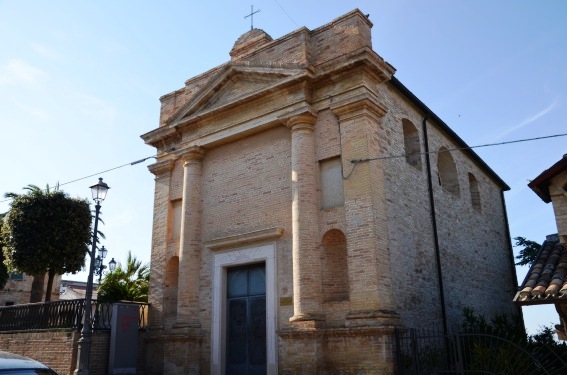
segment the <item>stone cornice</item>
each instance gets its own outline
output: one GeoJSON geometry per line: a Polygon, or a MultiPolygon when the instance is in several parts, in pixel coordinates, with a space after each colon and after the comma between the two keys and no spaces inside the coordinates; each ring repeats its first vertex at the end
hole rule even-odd
{"type": "Polygon", "coordinates": [[[220,250],[222,249],[240,247],[252,243],[263,242],[276,239],[282,236],[284,231],[283,228],[274,227],[261,230],[240,234],[219,238],[207,241],[204,242],[204,245],[211,250],[220,250]]]}
{"type": "Polygon", "coordinates": [[[382,117],[387,113],[387,109],[385,107],[378,103],[378,99],[374,94],[367,92],[344,100],[331,105],[332,112],[338,117],[340,122],[346,121],[365,116],[369,116],[377,120],[382,117]]]}
{"type": "Polygon", "coordinates": [[[315,73],[314,80],[320,80],[331,74],[337,74],[344,71],[351,70],[356,66],[364,66],[373,74],[378,82],[387,81],[395,74],[395,68],[385,61],[374,51],[370,48],[364,47],[357,50],[335,58],[315,66],[315,73]]]}
{"type": "Polygon", "coordinates": [[[198,112],[190,116],[181,118],[172,125],[181,129],[199,121],[204,121],[217,115],[220,113],[244,106],[258,99],[261,99],[269,95],[277,94],[277,91],[307,79],[309,79],[310,74],[306,73],[281,80],[271,85],[267,86],[261,90],[249,93],[237,98],[230,102],[220,106],[198,112]]]}
{"type": "Polygon", "coordinates": [[[147,167],[149,171],[157,177],[158,176],[171,171],[173,167],[174,163],[174,160],[167,160],[158,162],[152,164],[147,167]]]}
{"type": "Polygon", "coordinates": [[[233,107],[241,106],[245,102],[249,102],[281,89],[302,80],[309,79],[313,74],[313,69],[307,65],[291,64],[258,63],[240,62],[234,62],[229,64],[214,76],[204,89],[183,106],[169,122],[173,127],[177,127],[197,121],[216,112],[225,111],[233,107]],[[200,111],[211,97],[230,81],[234,79],[238,74],[248,78],[256,76],[261,77],[276,77],[275,82],[267,85],[260,90],[245,93],[240,96],[236,97],[228,103],[200,111]]]}
{"type": "Polygon", "coordinates": [[[141,136],[145,143],[154,147],[158,148],[169,142],[175,142],[181,140],[181,134],[174,128],[167,126],[163,126],[165,127],[160,127],[142,135],[141,136]]]}

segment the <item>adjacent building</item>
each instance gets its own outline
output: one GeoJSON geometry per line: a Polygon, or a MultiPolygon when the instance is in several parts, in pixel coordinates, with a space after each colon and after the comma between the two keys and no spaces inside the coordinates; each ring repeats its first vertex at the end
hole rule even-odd
{"type": "MultiPolygon", "coordinates": [[[[30,303],[32,288],[34,277],[23,273],[12,272],[4,288],[0,289],[0,306],[9,306],[13,305],[26,304],[30,303]]],[[[59,291],[61,279],[61,275],[56,275],[53,282],[53,286],[51,294],[51,301],[55,301],[59,299],[59,291]]],[[[42,294],[44,300],[45,299],[48,276],[46,273],[43,285],[43,290],[42,294]]]]}
{"type": "Polygon", "coordinates": [[[529,270],[524,281],[514,299],[515,303],[520,306],[547,304],[554,305],[558,313],[560,323],[555,326],[559,339],[567,341],[567,153],[560,160],[544,171],[527,185],[546,203],[552,202],[557,226],[558,233],[547,237],[529,270]]]}

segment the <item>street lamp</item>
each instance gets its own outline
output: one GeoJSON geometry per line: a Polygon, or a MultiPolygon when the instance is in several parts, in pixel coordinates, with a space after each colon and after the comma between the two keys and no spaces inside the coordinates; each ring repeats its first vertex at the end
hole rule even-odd
{"type": "MultiPolygon", "coordinates": [[[[94,269],[94,275],[99,276],[98,283],[100,285],[103,272],[107,267],[107,266],[103,264],[103,261],[106,256],[108,252],[108,251],[103,245],[102,247],[99,251],[99,255],[96,257],[94,269]]],[[[111,272],[115,270],[117,262],[112,258],[113,259],[109,262],[108,267],[111,272]]]]}
{"type": "MultiPolygon", "coordinates": [[[[85,309],[83,326],[81,332],[81,336],[78,342],[77,367],[74,374],[89,375],[89,362],[91,343],[91,338],[92,332],[91,321],[93,282],[93,275],[95,270],[96,256],[96,249],[100,208],[100,203],[105,199],[109,186],[100,177],[98,183],[90,187],[93,199],[96,203],[95,208],[95,216],[92,243],[90,254],[90,263],[86,289],[85,294],[85,309]]],[[[106,248],[104,255],[106,257],[106,248]]]]}

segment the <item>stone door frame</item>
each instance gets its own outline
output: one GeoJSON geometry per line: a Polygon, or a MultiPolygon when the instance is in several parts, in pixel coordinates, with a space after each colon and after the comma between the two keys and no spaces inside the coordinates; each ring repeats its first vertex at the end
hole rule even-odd
{"type": "Polygon", "coordinates": [[[277,317],[276,302],[277,298],[276,277],[277,272],[276,265],[276,243],[270,243],[214,253],[213,278],[213,296],[211,342],[211,374],[220,375],[224,373],[225,358],[226,310],[226,269],[235,266],[264,262],[266,273],[266,338],[267,374],[272,375],[277,374],[277,342],[276,327],[277,317]]]}

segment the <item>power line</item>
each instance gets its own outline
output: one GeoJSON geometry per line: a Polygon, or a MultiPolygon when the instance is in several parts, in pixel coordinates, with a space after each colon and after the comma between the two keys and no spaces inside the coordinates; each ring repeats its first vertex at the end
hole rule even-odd
{"type": "MultiPolygon", "coordinates": [[[[135,161],[118,166],[86,176],[77,179],[62,183],[57,183],[56,186],[58,187],[76,182],[102,174],[108,172],[118,169],[122,168],[129,165],[132,166],[143,162],[151,158],[156,158],[155,154],[154,156],[149,156],[135,161]]],[[[5,200],[0,200],[0,203],[6,202],[12,199],[3,199],[5,200]]]]}
{"type": "Polygon", "coordinates": [[[516,143],[532,141],[560,137],[567,136],[567,133],[563,134],[557,134],[553,135],[530,138],[509,141],[471,146],[462,147],[458,148],[446,149],[442,151],[434,151],[415,153],[408,154],[394,155],[372,158],[351,160],[351,163],[355,164],[355,165],[361,162],[399,158],[415,155],[423,155],[444,152],[449,152],[463,150],[478,148],[511,144],[516,143]]]}
{"type": "MultiPolygon", "coordinates": [[[[481,144],[481,145],[462,147],[458,148],[446,149],[440,152],[448,152],[471,149],[494,146],[506,145],[509,144],[533,141],[567,136],[567,132],[563,134],[559,134],[515,140],[495,143],[481,144]]],[[[428,152],[424,152],[408,154],[394,155],[372,158],[350,160],[354,165],[350,172],[344,179],[348,179],[356,167],[358,163],[379,160],[383,160],[406,157],[407,156],[419,154],[427,154],[438,153],[441,151],[432,151],[428,152]]],[[[73,183],[108,172],[128,166],[132,166],[143,162],[151,158],[156,158],[156,156],[150,156],[128,163],[121,165],[83,177],[63,183],[56,184],[57,186],[61,186],[73,183]]],[[[0,200],[0,203],[8,201],[11,199],[6,199],[4,200],[0,200]]]]}
{"type": "Polygon", "coordinates": [[[285,10],[280,4],[277,0],[274,0],[276,3],[284,13],[296,26],[297,27],[299,28],[299,26],[289,15],[285,10]]]}
{"type": "Polygon", "coordinates": [[[353,173],[359,163],[378,160],[383,160],[399,158],[404,158],[408,156],[419,155],[423,155],[436,153],[457,151],[484,147],[504,145],[516,143],[532,141],[551,138],[567,136],[567,134],[554,134],[556,135],[545,136],[509,141],[471,146],[463,147],[459,148],[447,149],[440,151],[434,151],[414,153],[409,154],[393,155],[373,158],[361,159],[355,159],[350,161],[353,165],[347,176],[343,176],[344,180],[348,179],[353,173]]]}

